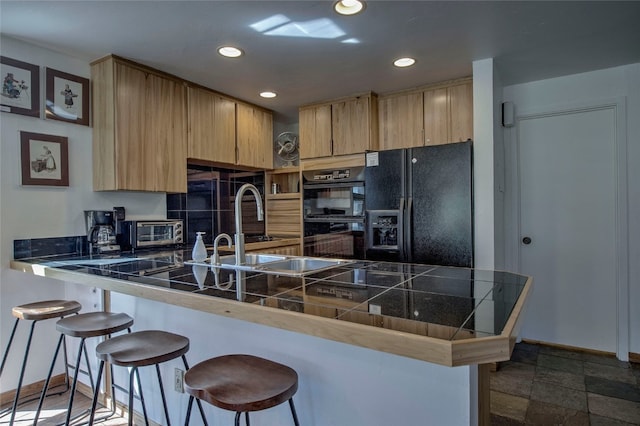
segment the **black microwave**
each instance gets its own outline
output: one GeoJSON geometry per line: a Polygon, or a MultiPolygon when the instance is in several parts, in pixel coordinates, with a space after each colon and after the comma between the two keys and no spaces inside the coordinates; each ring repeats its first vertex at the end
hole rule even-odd
{"type": "Polygon", "coordinates": [[[183,221],[172,219],[170,220],[150,220],[122,221],[120,229],[120,233],[117,237],[120,245],[123,250],[129,250],[179,246],[184,243],[183,230],[183,221]]]}

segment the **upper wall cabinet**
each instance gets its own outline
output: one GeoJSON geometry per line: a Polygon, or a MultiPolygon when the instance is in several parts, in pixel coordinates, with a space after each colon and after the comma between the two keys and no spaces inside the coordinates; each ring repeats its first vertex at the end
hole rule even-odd
{"type": "Polygon", "coordinates": [[[437,145],[462,141],[473,138],[473,92],[471,79],[465,79],[407,92],[387,95],[380,98],[379,104],[380,150],[429,145],[437,145]]]}
{"type": "Polygon", "coordinates": [[[300,159],[306,159],[330,156],[354,154],[377,149],[378,131],[377,121],[378,113],[377,96],[371,92],[365,95],[346,98],[327,103],[302,107],[299,111],[300,159]]]}
{"type": "Polygon", "coordinates": [[[326,105],[308,106],[299,109],[299,117],[300,159],[323,157],[332,155],[332,139],[331,104],[326,105]]]}
{"type": "Polygon", "coordinates": [[[130,190],[168,192],[186,192],[186,157],[187,151],[186,134],[186,88],[183,82],[161,75],[117,57],[111,56],[91,64],[93,96],[93,190],[130,190]]]}
{"type": "Polygon", "coordinates": [[[380,150],[386,150],[396,148],[406,148],[423,145],[423,94],[421,93],[405,93],[391,96],[381,97],[379,101],[380,150]]]}
{"type": "Polygon", "coordinates": [[[208,90],[195,87],[188,87],[188,158],[232,164],[236,163],[236,153],[235,149],[236,139],[236,105],[234,101],[208,90]]]}
{"type": "Polygon", "coordinates": [[[238,102],[236,106],[237,116],[237,140],[236,144],[237,156],[237,164],[251,167],[273,169],[273,127],[272,114],[264,110],[254,107],[250,105],[238,102]]]}

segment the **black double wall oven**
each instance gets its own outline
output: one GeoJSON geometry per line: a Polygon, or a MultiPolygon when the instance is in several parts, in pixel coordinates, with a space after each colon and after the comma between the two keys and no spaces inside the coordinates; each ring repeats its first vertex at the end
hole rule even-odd
{"type": "Polygon", "coordinates": [[[304,171],[303,175],[304,209],[303,213],[304,233],[304,255],[309,256],[343,258],[364,259],[365,253],[365,242],[364,167],[355,167],[332,170],[304,171]]]}

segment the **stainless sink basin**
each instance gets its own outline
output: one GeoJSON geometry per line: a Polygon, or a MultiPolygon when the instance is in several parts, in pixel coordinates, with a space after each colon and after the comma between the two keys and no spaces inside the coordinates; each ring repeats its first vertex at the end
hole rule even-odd
{"type": "Polygon", "coordinates": [[[189,265],[197,264],[204,265],[209,265],[213,268],[230,269],[241,271],[257,272],[269,274],[301,277],[302,276],[354,262],[350,260],[306,257],[249,253],[245,255],[246,259],[246,263],[239,265],[236,264],[236,256],[232,255],[220,256],[218,264],[211,264],[211,260],[207,259],[203,262],[198,262],[188,261],[183,263],[189,265]]]}
{"type": "Polygon", "coordinates": [[[353,262],[352,261],[336,259],[315,258],[303,257],[291,257],[281,261],[270,262],[260,266],[257,269],[267,273],[296,276],[302,276],[353,262]]]}
{"type": "MultiPolygon", "coordinates": [[[[267,254],[260,254],[248,253],[245,255],[246,261],[243,265],[250,266],[260,265],[266,263],[285,260],[286,256],[275,255],[267,254]]],[[[221,265],[236,265],[236,255],[228,255],[226,256],[221,256],[219,259],[221,265]]]]}

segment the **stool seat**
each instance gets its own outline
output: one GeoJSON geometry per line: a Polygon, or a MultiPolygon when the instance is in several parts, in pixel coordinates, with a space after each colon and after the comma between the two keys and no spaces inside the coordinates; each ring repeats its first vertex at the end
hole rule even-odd
{"type": "Polygon", "coordinates": [[[130,316],[124,313],[98,312],[91,312],[61,319],[56,324],[56,328],[59,332],[69,336],[84,338],[108,335],[128,328],[132,326],[134,321],[130,316]]]}
{"type": "Polygon", "coordinates": [[[145,330],[115,337],[100,343],[96,348],[96,355],[100,360],[109,362],[115,365],[122,366],[137,367],[157,364],[174,359],[188,352],[189,348],[189,339],[183,336],[163,331],[155,330],[145,330]]]}
{"type": "Polygon", "coordinates": [[[296,371],[284,365],[252,355],[232,354],[206,360],[194,366],[187,371],[184,377],[184,384],[185,392],[199,399],[204,400],[217,407],[238,412],[247,412],[261,410],[276,406],[292,398],[298,387],[298,376],[296,371]]]}
{"type": "Polygon", "coordinates": [[[29,320],[36,321],[65,316],[79,312],[82,308],[81,304],[76,301],[70,300],[49,300],[47,301],[42,301],[16,306],[12,308],[12,315],[17,318],[24,320],[29,320]]]}

